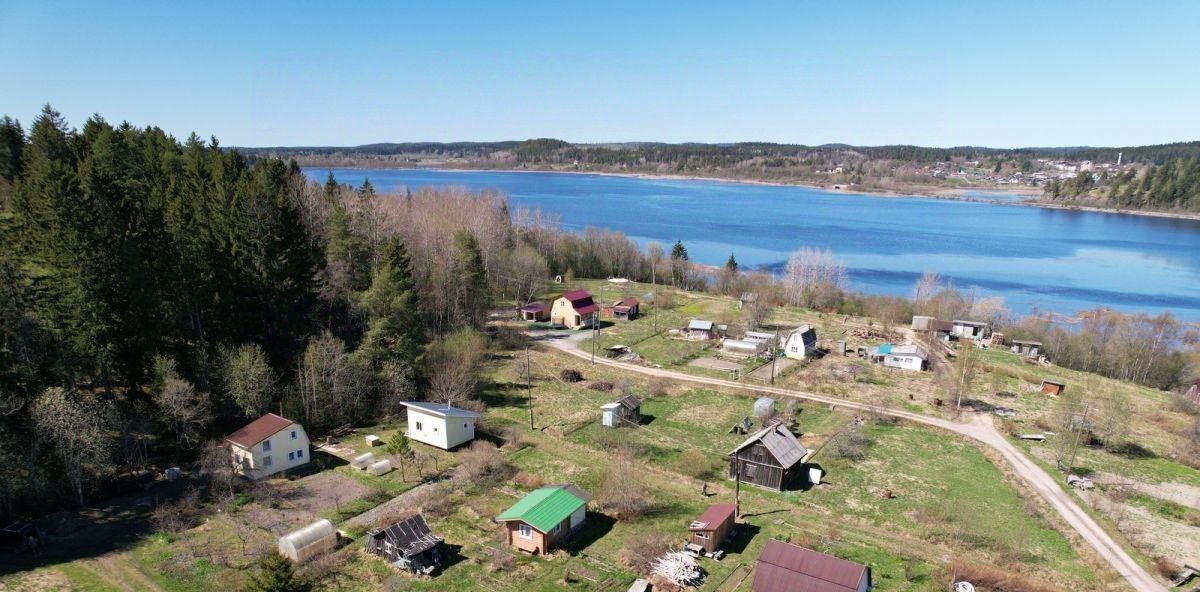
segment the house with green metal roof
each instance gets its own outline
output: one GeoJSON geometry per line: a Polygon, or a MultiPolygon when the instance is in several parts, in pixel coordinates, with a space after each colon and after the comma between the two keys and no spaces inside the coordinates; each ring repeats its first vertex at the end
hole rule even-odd
{"type": "Polygon", "coordinates": [[[587,502],[591,499],[590,495],[572,485],[556,485],[540,488],[531,492],[497,517],[497,521],[506,524],[508,541],[510,545],[531,553],[546,553],[585,523],[587,502]]]}

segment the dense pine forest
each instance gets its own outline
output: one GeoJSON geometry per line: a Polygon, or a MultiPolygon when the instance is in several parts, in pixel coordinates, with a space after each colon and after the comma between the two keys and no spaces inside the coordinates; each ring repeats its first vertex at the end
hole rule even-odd
{"type": "Polygon", "coordinates": [[[1045,190],[1045,197],[1052,201],[1066,201],[1117,208],[1147,210],[1200,212],[1200,157],[1191,156],[1184,158],[1172,158],[1159,165],[1151,165],[1138,170],[1127,170],[1115,175],[1096,175],[1080,174],[1070,180],[1049,182],[1045,190]]]}
{"type": "Polygon", "coordinates": [[[487,347],[483,328],[490,304],[522,304],[539,290],[551,272],[596,276],[619,275],[640,279],[649,274],[644,255],[624,235],[593,230],[575,236],[556,232],[553,220],[536,212],[511,212],[499,195],[427,190],[404,196],[378,196],[369,184],[359,188],[307,182],[294,162],[245,156],[194,136],[181,143],[156,128],[113,125],[96,116],[76,130],[48,106],[27,129],[6,116],[0,131],[0,515],[29,514],[83,501],[122,486],[120,477],[162,459],[196,458],[207,442],[270,410],[301,419],[314,435],[336,426],[397,412],[397,401],[426,395],[471,405],[476,386],[473,371],[487,347]]]}

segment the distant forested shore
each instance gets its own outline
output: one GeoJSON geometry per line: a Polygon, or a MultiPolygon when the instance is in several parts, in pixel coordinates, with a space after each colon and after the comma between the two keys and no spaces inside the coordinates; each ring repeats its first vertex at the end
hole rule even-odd
{"type": "Polygon", "coordinates": [[[520,141],[437,143],[385,143],[348,147],[276,147],[239,149],[243,154],[295,160],[304,167],[427,168],[567,172],[656,176],[799,185],[874,193],[903,193],[947,196],[958,190],[1002,190],[1040,194],[1042,203],[1118,210],[1187,213],[1200,211],[1200,186],[1196,181],[1200,158],[1200,141],[1133,147],[1060,147],[1003,149],[976,147],[935,148],[904,145],[863,147],[839,144],[813,146],[756,142],[721,144],[673,144],[646,142],[602,144],[575,144],[553,138],[520,141]]]}

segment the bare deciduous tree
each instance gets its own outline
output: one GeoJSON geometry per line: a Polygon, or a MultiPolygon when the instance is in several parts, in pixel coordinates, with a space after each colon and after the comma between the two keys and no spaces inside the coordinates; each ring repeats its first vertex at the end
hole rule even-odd
{"type": "Polygon", "coordinates": [[[187,447],[195,444],[212,419],[212,406],[210,396],[206,393],[197,390],[191,383],[179,378],[168,378],[160,391],[155,396],[155,402],[166,415],[172,430],[176,437],[176,444],[182,447],[187,447]]]}
{"type": "Polygon", "coordinates": [[[39,436],[53,453],[63,468],[67,480],[76,496],[78,503],[83,504],[88,482],[111,471],[112,445],[109,434],[108,411],[105,404],[89,396],[67,391],[58,387],[45,390],[34,402],[29,413],[39,436]]]}

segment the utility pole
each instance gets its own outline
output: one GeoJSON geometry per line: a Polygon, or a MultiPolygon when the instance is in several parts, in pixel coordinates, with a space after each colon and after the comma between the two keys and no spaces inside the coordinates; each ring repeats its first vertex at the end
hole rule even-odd
{"type": "Polygon", "coordinates": [[[657,297],[656,266],[652,260],[651,264],[652,270],[652,281],[653,307],[653,316],[652,318],[653,322],[652,326],[654,334],[657,334],[657,311],[659,304],[657,297]]]}
{"type": "Polygon", "coordinates": [[[529,346],[526,344],[526,367],[527,389],[527,399],[529,415],[529,426],[531,430],[535,430],[534,425],[533,402],[531,380],[531,367],[529,346]]]}
{"type": "Polygon", "coordinates": [[[771,349],[772,357],[770,384],[774,385],[775,381],[776,365],[776,359],[778,356],[779,334],[778,330],[776,330],[773,344],[771,349]]]}
{"type": "Polygon", "coordinates": [[[1071,429],[1075,436],[1071,454],[1071,458],[1066,469],[1068,478],[1072,473],[1081,435],[1084,426],[1086,426],[1089,407],[1086,405],[1083,406],[1083,413],[1080,420],[1080,424],[1077,428],[1074,421],[1074,415],[1070,421],[1072,422],[1071,429]]]}
{"type": "Polygon", "coordinates": [[[742,468],[740,454],[740,450],[735,452],[735,465],[736,469],[735,484],[735,519],[742,516],[740,509],[740,487],[742,468]]]}

